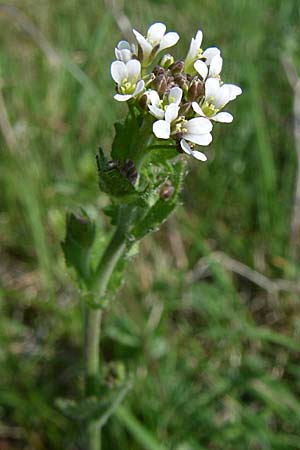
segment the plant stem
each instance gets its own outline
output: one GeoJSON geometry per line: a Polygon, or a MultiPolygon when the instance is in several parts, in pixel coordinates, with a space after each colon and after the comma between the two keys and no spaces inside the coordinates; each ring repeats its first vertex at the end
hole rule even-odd
{"type": "MultiPolygon", "coordinates": [[[[131,222],[133,210],[129,204],[120,207],[118,225],[94,273],[90,288],[93,296],[97,295],[100,299],[105,295],[109,281],[118,262],[124,253],[126,246],[126,237],[131,222]]],[[[100,361],[99,360],[99,351],[101,335],[101,326],[102,310],[88,308],[86,321],[85,338],[86,370],[86,397],[97,396],[97,390],[100,361]]],[[[135,160],[136,168],[140,169],[146,155],[145,148],[151,143],[152,137],[150,131],[151,121],[145,119],[140,131],[140,142],[144,144],[139,148],[138,154],[135,160]]],[[[101,450],[101,429],[98,419],[90,423],[88,427],[88,450],[101,450]]],[[[134,110],[130,112],[134,115],[134,110]]]]}
{"type": "MultiPolygon", "coordinates": [[[[93,292],[100,298],[104,296],[110,279],[113,272],[125,249],[126,234],[130,220],[130,212],[127,207],[127,211],[121,209],[119,219],[118,225],[96,269],[91,285],[93,292]]],[[[85,336],[86,372],[86,396],[97,396],[97,391],[99,368],[99,351],[101,331],[101,325],[102,311],[99,309],[88,308],[87,312],[85,336]]],[[[101,450],[101,429],[98,424],[100,422],[96,420],[90,423],[88,427],[88,450],[101,450]]]]}

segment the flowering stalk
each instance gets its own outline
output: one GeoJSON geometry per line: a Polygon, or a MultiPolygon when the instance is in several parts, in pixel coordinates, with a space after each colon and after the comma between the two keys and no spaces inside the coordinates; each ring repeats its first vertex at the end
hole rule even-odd
{"type": "Polygon", "coordinates": [[[223,111],[223,107],[243,92],[237,85],[224,84],[221,78],[223,62],[219,48],[213,47],[202,50],[202,30],[192,39],[187,55],[184,59],[175,60],[171,54],[161,54],[178,42],[180,36],[174,32],[166,32],[166,26],[161,23],[153,23],[145,36],[133,29],[137,43],[120,41],[115,50],[116,60],[111,65],[111,75],[116,84],[115,100],[128,104],[128,112],[123,122],[116,124],[110,160],[100,148],[97,160],[100,190],[108,195],[110,202],[104,212],[108,215],[115,230],[106,247],[99,252],[99,231],[84,211],[67,216],[67,232],[63,247],[67,264],[74,270],[87,307],[87,318],[85,328],[86,379],[86,399],[65,409],[67,413],[76,417],[87,430],[88,450],[99,450],[101,446],[100,428],[114,410],[122,395],[126,381],[124,377],[106,385],[103,376],[105,366],[99,374],[99,356],[101,315],[118,288],[118,283],[122,278],[122,271],[130,255],[133,244],[138,244],[139,240],[149,233],[158,229],[176,207],[185,172],[184,156],[188,155],[205,162],[208,156],[198,148],[208,146],[212,141],[213,124],[217,122],[229,123],[234,119],[230,113],[223,111]]]}

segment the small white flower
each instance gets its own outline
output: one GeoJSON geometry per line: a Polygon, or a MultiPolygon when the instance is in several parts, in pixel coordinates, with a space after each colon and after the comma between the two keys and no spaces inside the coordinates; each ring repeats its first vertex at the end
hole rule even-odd
{"type": "Polygon", "coordinates": [[[184,140],[186,139],[182,139],[180,142],[181,147],[183,151],[187,154],[192,156],[198,160],[205,162],[207,159],[206,155],[202,152],[195,150],[184,140]]]}
{"type": "Polygon", "coordinates": [[[200,106],[198,103],[194,102],[192,104],[193,109],[199,116],[206,117],[217,122],[229,123],[233,121],[233,116],[227,112],[219,112],[226,104],[233,100],[242,93],[241,87],[231,84],[226,84],[220,85],[219,79],[213,78],[207,78],[205,85],[205,96],[204,101],[202,101],[200,106]]]}
{"type": "Polygon", "coordinates": [[[158,94],[155,90],[151,90],[149,94],[150,102],[148,106],[151,114],[158,119],[164,119],[165,115],[166,109],[170,104],[175,104],[179,105],[181,101],[183,92],[181,88],[177,87],[172,87],[168,95],[164,100],[161,100],[158,94]]]}
{"type": "Polygon", "coordinates": [[[115,53],[117,60],[123,61],[125,63],[132,59],[133,55],[136,54],[136,50],[134,44],[128,44],[130,43],[124,40],[121,40],[115,49],[115,53]]]}
{"type": "Polygon", "coordinates": [[[208,47],[202,54],[202,58],[205,58],[205,62],[208,66],[211,65],[212,61],[212,59],[216,56],[220,56],[221,52],[217,47],[208,47]]]}
{"type": "Polygon", "coordinates": [[[223,61],[220,55],[220,50],[215,47],[210,47],[203,51],[201,47],[203,36],[202,30],[198,30],[195,37],[191,41],[189,50],[187,55],[185,59],[185,72],[190,73],[194,72],[194,68],[201,76],[205,80],[208,74],[211,78],[219,75],[221,71],[223,61]],[[197,62],[197,66],[195,65],[197,62]]]}
{"type": "Polygon", "coordinates": [[[111,75],[113,79],[117,84],[119,93],[114,96],[115,99],[119,101],[126,101],[136,96],[142,92],[145,86],[144,81],[140,79],[141,77],[141,63],[137,60],[134,59],[127,62],[119,61],[114,61],[111,65],[111,75]]]}
{"type": "MultiPolygon", "coordinates": [[[[215,54],[212,58],[205,61],[201,60],[196,60],[194,64],[194,68],[202,78],[204,80],[206,80],[206,78],[219,77],[220,74],[222,69],[223,61],[222,56],[221,58],[220,54],[215,54]],[[208,63],[209,60],[209,65],[208,63]]],[[[203,54],[204,55],[205,51],[203,54]]]]}
{"type": "Polygon", "coordinates": [[[156,137],[160,139],[169,139],[172,133],[175,135],[179,134],[181,138],[180,144],[183,151],[199,160],[205,161],[208,158],[201,152],[194,150],[194,144],[205,146],[209,145],[212,140],[211,129],[212,131],[212,124],[208,119],[201,117],[188,120],[183,119],[176,121],[178,117],[179,107],[177,104],[173,103],[168,105],[165,112],[165,119],[156,121],[153,125],[153,132],[156,137]],[[189,145],[187,141],[191,143],[189,145]],[[172,128],[173,121],[174,123],[172,128]]]}
{"type": "Polygon", "coordinates": [[[201,46],[203,37],[203,34],[201,30],[198,30],[194,39],[192,37],[188,53],[185,59],[185,71],[188,72],[192,69],[194,61],[196,60],[201,56],[202,52],[201,46]]]}
{"type": "Polygon", "coordinates": [[[179,105],[175,103],[170,103],[166,108],[164,114],[164,120],[159,120],[153,123],[153,132],[157,138],[164,139],[169,139],[171,134],[171,125],[178,117],[179,109],[179,105]]]}
{"type": "Polygon", "coordinates": [[[135,35],[139,45],[142,51],[142,56],[143,66],[148,66],[157,54],[165,49],[173,46],[177,43],[179,39],[179,35],[175,32],[170,32],[166,33],[166,26],[162,23],[154,23],[148,29],[146,38],[141,34],[137,30],[133,29],[133,32],[135,35]]]}
{"type": "Polygon", "coordinates": [[[207,159],[206,155],[200,151],[194,150],[194,144],[202,146],[207,146],[211,143],[212,139],[211,131],[212,129],[212,124],[208,119],[202,118],[194,118],[189,120],[184,126],[180,143],[182,150],[186,153],[201,161],[206,161],[207,159]],[[193,144],[188,144],[187,140],[188,141],[193,144]]]}

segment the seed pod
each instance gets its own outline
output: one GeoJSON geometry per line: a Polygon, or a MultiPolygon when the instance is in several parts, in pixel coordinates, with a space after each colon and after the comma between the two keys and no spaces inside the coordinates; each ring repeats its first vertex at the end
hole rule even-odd
{"type": "Polygon", "coordinates": [[[174,188],[169,180],[168,180],[161,186],[159,194],[160,198],[164,200],[168,200],[173,194],[174,192],[174,188]]]}

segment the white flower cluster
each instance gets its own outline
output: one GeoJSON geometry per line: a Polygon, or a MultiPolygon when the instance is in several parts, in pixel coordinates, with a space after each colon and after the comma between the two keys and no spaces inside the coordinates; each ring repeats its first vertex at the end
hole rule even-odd
{"type": "Polygon", "coordinates": [[[119,101],[128,101],[132,103],[144,113],[149,113],[156,119],[153,124],[153,133],[157,139],[175,140],[178,149],[202,161],[206,161],[206,155],[195,149],[196,145],[203,146],[209,145],[212,140],[212,121],[228,123],[232,122],[233,117],[230,113],[222,111],[224,107],[242,93],[241,87],[231,84],[224,84],[220,76],[223,64],[220,50],[215,47],[210,47],[203,51],[201,47],[203,35],[200,29],[191,41],[188,53],[185,59],[175,61],[172,55],[164,55],[159,61],[158,54],[162,51],[175,45],[179,39],[179,35],[174,32],[166,32],[166,26],[161,23],[154,23],[148,30],[146,37],[133,29],[137,41],[137,45],[131,44],[124,40],[119,42],[115,50],[116,60],[111,65],[111,75],[116,84],[117,94],[113,97],[119,101]],[[151,71],[147,70],[148,66],[158,61],[151,71]]]}

